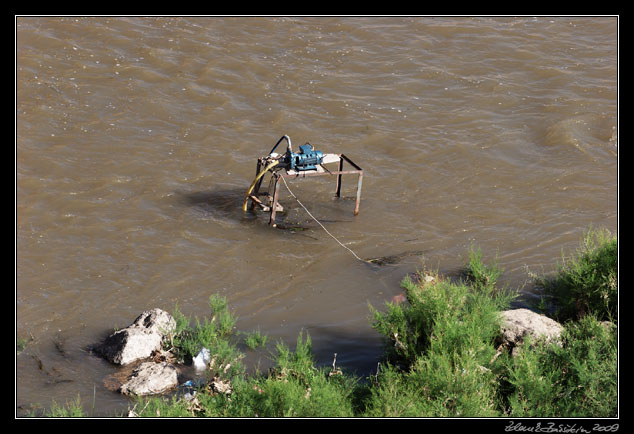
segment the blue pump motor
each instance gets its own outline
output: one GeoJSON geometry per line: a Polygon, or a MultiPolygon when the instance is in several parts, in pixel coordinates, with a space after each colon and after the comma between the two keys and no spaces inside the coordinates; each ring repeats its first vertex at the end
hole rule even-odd
{"type": "Polygon", "coordinates": [[[296,171],[315,170],[317,165],[323,161],[323,152],[314,150],[312,146],[308,143],[299,147],[300,153],[293,153],[289,151],[290,169],[296,171]]]}

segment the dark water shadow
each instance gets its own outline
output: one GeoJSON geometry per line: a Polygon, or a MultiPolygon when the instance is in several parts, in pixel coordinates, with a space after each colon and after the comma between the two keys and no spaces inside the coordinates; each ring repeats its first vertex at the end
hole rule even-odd
{"type": "MultiPolygon", "coordinates": [[[[334,360],[337,368],[362,380],[376,372],[378,362],[383,361],[385,344],[383,339],[378,333],[374,334],[371,330],[366,332],[357,332],[336,327],[317,325],[306,325],[300,332],[304,340],[310,335],[313,358],[316,367],[331,367],[334,360]]],[[[269,369],[275,367],[278,353],[276,347],[281,341],[270,336],[266,346],[253,349],[248,349],[243,343],[237,346],[245,355],[244,363],[248,374],[252,375],[257,372],[266,373],[269,369]]],[[[291,351],[295,351],[297,337],[291,338],[285,344],[291,351]]]]}
{"type": "Polygon", "coordinates": [[[244,216],[241,209],[242,203],[244,199],[244,190],[235,188],[233,189],[226,189],[186,192],[182,191],[175,191],[178,203],[184,206],[191,207],[204,214],[233,220],[242,220],[244,216]]]}
{"type": "Polygon", "coordinates": [[[241,188],[219,188],[221,189],[198,191],[175,191],[176,201],[178,205],[192,209],[204,218],[211,218],[234,222],[251,226],[261,223],[263,228],[268,221],[268,214],[251,211],[243,212],[242,208],[245,191],[241,188]]]}
{"type": "Polygon", "coordinates": [[[377,333],[375,334],[370,331],[357,333],[351,330],[342,329],[335,327],[327,327],[319,325],[308,325],[304,330],[312,339],[312,348],[316,366],[329,367],[335,361],[337,367],[348,373],[358,377],[364,378],[375,373],[377,368],[377,363],[383,361],[385,345],[383,338],[377,333]]]}
{"type": "MultiPolygon", "coordinates": [[[[242,212],[245,190],[240,188],[223,189],[187,192],[188,191],[175,191],[176,201],[182,206],[191,208],[206,217],[217,218],[247,224],[261,223],[265,228],[269,228],[269,213],[256,209],[242,212]]],[[[312,229],[321,230],[318,224],[309,218],[298,220],[289,217],[289,210],[294,210],[293,205],[289,200],[285,210],[277,213],[276,220],[276,229],[310,236],[304,232],[312,229]]],[[[348,223],[353,220],[322,219],[322,223],[348,223]]]]}
{"type": "MultiPolygon", "coordinates": [[[[244,190],[239,188],[221,189],[189,192],[179,191],[175,192],[177,202],[183,206],[192,208],[206,217],[217,218],[249,225],[256,224],[264,229],[269,227],[269,213],[257,210],[242,212],[242,206],[244,199],[244,190]]],[[[323,230],[318,224],[308,216],[299,220],[295,217],[289,218],[290,211],[294,211],[293,203],[289,200],[284,211],[276,213],[276,229],[286,232],[308,237],[312,239],[317,239],[315,233],[323,230]]],[[[412,257],[420,257],[427,251],[421,250],[414,250],[380,257],[364,258],[365,262],[369,268],[376,271],[385,266],[396,265],[412,257]]],[[[353,223],[352,219],[341,219],[326,218],[319,220],[325,224],[332,224],[353,223]]]]}
{"type": "Polygon", "coordinates": [[[403,252],[396,254],[378,257],[364,259],[374,267],[379,267],[389,265],[395,265],[401,262],[405,259],[411,257],[421,257],[428,251],[422,250],[415,251],[409,251],[403,252]]]}

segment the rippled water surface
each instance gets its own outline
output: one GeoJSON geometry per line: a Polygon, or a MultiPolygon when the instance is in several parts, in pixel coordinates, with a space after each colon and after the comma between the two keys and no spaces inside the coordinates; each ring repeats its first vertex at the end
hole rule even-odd
{"type": "MultiPolygon", "coordinates": [[[[336,351],[338,365],[365,375],[373,371],[382,351],[380,339],[370,326],[368,303],[378,308],[400,292],[399,281],[424,265],[447,273],[460,269],[471,246],[480,246],[487,261],[498,254],[505,284],[531,295],[528,272],[552,272],[563,251],[572,252],[589,226],[617,230],[618,17],[16,17],[16,335],[30,342],[16,357],[16,411],[18,415],[80,397],[89,414],[100,416],[124,412],[129,401],[104,386],[104,378],[117,370],[85,349],[113,330],[129,325],[141,311],[158,306],[171,312],[177,304],[186,315],[203,317],[211,294],[225,295],[242,331],[261,330],[272,341],[293,344],[302,329],[310,334],[318,363],[328,364],[336,351]],[[284,133],[297,145],[309,142],[323,152],[344,153],[364,169],[360,215],[353,217],[356,177],[343,177],[343,200],[334,198],[334,179],[326,177],[290,181],[289,187],[336,238],[364,258],[395,255],[397,262],[377,268],[358,261],[324,232],[282,187],[280,200],[286,210],[277,220],[299,230],[272,229],[265,214],[242,214],[242,198],[255,174],[257,157],[266,155],[284,133]]],[[[249,354],[249,363],[267,366],[268,352],[249,354]]]]}

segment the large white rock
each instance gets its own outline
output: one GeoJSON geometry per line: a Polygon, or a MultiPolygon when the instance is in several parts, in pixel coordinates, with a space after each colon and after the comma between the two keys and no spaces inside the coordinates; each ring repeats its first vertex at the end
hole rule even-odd
{"type": "Polygon", "coordinates": [[[511,348],[515,348],[521,344],[527,336],[530,336],[533,342],[542,339],[548,343],[554,342],[555,343],[559,342],[560,335],[564,328],[557,321],[527,309],[514,309],[501,312],[502,319],[501,328],[501,343],[511,348]]]}
{"type": "Polygon", "coordinates": [[[163,338],[176,327],[176,323],[173,317],[168,313],[160,309],[156,308],[151,310],[143,312],[129,327],[119,330],[112,334],[105,340],[100,349],[101,354],[108,360],[116,364],[125,365],[141,359],[147,358],[151,356],[153,352],[160,349],[163,338]]]}

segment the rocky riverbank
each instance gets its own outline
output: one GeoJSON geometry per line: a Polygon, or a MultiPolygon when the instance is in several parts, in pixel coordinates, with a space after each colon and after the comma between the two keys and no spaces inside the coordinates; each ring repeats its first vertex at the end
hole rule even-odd
{"type": "MultiPolygon", "coordinates": [[[[165,350],[163,344],[175,330],[176,322],[173,316],[157,307],[142,313],[127,327],[110,334],[104,342],[95,347],[96,352],[114,364],[124,367],[119,374],[106,381],[110,388],[117,390],[122,394],[141,396],[165,393],[179,386],[179,374],[183,365],[178,363],[175,354],[165,350]]],[[[497,355],[506,350],[514,354],[528,336],[532,342],[557,342],[563,329],[562,325],[544,315],[523,308],[501,311],[501,327],[497,342],[497,355]]],[[[207,369],[214,355],[209,354],[205,357],[193,361],[203,369],[207,369]]],[[[227,391],[229,386],[219,384],[215,387],[227,391]]],[[[201,352],[208,349],[201,348],[201,352]]]]}

